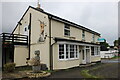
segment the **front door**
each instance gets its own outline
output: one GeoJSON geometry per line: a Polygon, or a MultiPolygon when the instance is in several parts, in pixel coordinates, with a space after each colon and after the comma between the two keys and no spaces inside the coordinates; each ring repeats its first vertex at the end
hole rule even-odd
{"type": "Polygon", "coordinates": [[[90,63],[91,62],[90,57],[90,49],[86,49],[86,63],[90,63]]]}
{"type": "Polygon", "coordinates": [[[82,49],[82,64],[86,64],[86,53],[85,49],[82,49]]]}

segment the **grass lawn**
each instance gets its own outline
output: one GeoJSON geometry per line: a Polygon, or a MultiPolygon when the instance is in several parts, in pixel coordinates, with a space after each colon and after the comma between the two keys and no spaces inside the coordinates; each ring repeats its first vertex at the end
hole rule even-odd
{"type": "Polygon", "coordinates": [[[86,78],[99,78],[99,77],[91,75],[90,73],[89,75],[89,70],[83,70],[80,72],[82,73],[80,74],[86,78]]]}
{"type": "Polygon", "coordinates": [[[120,56],[116,56],[110,59],[115,59],[120,58],[120,56]]]}

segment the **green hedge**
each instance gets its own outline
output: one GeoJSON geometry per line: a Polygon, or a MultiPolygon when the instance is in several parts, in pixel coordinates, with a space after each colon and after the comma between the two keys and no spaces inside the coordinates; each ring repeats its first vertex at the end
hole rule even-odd
{"type": "Polygon", "coordinates": [[[8,63],[4,65],[4,71],[9,72],[13,72],[15,69],[15,65],[17,64],[13,63],[8,63]]]}

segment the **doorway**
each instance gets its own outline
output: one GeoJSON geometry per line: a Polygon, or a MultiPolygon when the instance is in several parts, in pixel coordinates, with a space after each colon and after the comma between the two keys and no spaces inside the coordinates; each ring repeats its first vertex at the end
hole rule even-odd
{"type": "Polygon", "coordinates": [[[4,44],[3,49],[3,53],[2,51],[3,57],[3,64],[10,63],[10,62],[14,62],[14,45],[8,44],[4,44]]]}
{"type": "Polygon", "coordinates": [[[90,56],[90,49],[86,49],[86,63],[91,63],[90,56]]]}
{"type": "Polygon", "coordinates": [[[84,46],[81,48],[81,52],[82,64],[92,63],[91,62],[91,58],[90,51],[91,53],[90,48],[89,46],[84,46]]]}

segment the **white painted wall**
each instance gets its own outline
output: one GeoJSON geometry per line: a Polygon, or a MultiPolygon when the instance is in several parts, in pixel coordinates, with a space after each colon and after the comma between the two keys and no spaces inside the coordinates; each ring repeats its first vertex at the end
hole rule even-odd
{"type": "Polygon", "coordinates": [[[111,58],[115,56],[115,52],[117,51],[113,50],[112,51],[110,50],[108,51],[100,51],[100,54],[101,58],[111,58]]]}
{"type": "Polygon", "coordinates": [[[27,65],[26,62],[26,58],[28,58],[28,50],[27,46],[15,46],[14,53],[14,63],[16,63],[16,66],[23,66],[27,65]]]}

